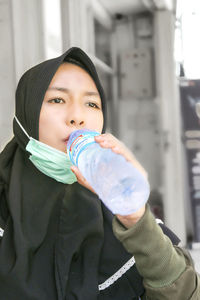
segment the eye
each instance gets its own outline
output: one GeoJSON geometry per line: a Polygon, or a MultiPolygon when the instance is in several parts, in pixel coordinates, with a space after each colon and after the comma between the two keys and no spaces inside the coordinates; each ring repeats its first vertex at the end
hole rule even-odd
{"type": "Polygon", "coordinates": [[[97,104],[92,102],[88,102],[88,104],[87,102],[88,106],[99,109],[100,108],[97,104]]]}
{"type": "Polygon", "coordinates": [[[61,104],[66,102],[62,99],[60,98],[55,98],[53,99],[48,100],[49,104],[50,103],[60,104],[61,102],[61,104]]]}

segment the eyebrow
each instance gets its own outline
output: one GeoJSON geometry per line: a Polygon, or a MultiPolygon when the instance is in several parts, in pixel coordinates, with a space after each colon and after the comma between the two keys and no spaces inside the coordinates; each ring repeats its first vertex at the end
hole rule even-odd
{"type": "MultiPolygon", "coordinates": [[[[70,92],[70,89],[65,88],[61,87],[49,87],[48,90],[55,90],[63,92],[67,94],[71,93],[70,92]]],[[[91,96],[96,96],[100,97],[99,93],[91,91],[88,91],[84,92],[84,95],[91,96]]]]}

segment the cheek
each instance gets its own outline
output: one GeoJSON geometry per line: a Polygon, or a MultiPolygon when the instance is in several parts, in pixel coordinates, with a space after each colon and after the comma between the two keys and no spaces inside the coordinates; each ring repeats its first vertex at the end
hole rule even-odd
{"type": "Polygon", "coordinates": [[[99,124],[100,128],[99,129],[100,134],[102,131],[104,122],[103,113],[102,113],[100,117],[99,124]]]}
{"type": "Polygon", "coordinates": [[[47,133],[48,127],[48,119],[46,118],[45,113],[41,111],[39,119],[39,139],[40,141],[44,141],[45,133],[46,131],[47,133]]]}
{"type": "Polygon", "coordinates": [[[62,110],[47,108],[43,109],[41,109],[40,117],[39,122],[41,124],[39,124],[41,128],[44,126],[48,126],[52,128],[56,127],[54,126],[60,121],[58,120],[62,120],[63,117],[62,110]]]}
{"type": "Polygon", "coordinates": [[[98,132],[101,133],[103,128],[103,115],[104,114],[100,113],[97,115],[93,116],[90,120],[90,125],[91,129],[93,129],[98,132]]]}
{"type": "Polygon", "coordinates": [[[51,135],[55,130],[55,125],[57,122],[58,115],[47,110],[42,109],[40,114],[39,123],[39,139],[40,141],[44,140],[43,141],[51,135]]]}

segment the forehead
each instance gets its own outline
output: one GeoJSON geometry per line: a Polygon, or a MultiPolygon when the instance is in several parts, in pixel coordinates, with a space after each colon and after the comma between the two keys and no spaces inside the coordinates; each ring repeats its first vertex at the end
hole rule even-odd
{"type": "Polygon", "coordinates": [[[71,63],[66,62],[62,64],[61,64],[53,77],[49,86],[52,86],[56,84],[72,85],[74,85],[78,87],[82,85],[90,86],[92,88],[96,90],[98,90],[94,81],[87,71],[80,67],[71,63]]]}

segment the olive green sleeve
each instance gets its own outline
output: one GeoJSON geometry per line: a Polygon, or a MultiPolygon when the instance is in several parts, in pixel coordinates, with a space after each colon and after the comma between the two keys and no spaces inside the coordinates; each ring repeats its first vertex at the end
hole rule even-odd
{"type": "Polygon", "coordinates": [[[144,215],[134,226],[127,230],[115,217],[113,221],[113,231],[116,237],[120,240],[127,251],[134,255],[138,271],[144,279],[144,284],[148,298],[149,299],[169,299],[184,300],[193,299],[197,300],[199,298],[191,298],[194,293],[198,290],[198,278],[190,258],[186,251],[178,247],[173,246],[170,239],[165,235],[163,233],[159,225],[157,224],[155,219],[150,210],[149,205],[148,204],[144,215]]]}

